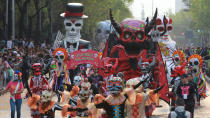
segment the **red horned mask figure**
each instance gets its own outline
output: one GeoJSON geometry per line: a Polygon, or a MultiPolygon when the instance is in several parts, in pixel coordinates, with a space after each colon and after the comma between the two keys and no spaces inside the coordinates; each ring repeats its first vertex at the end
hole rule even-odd
{"type": "Polygon", "coordinates": [[[37,76],[41,75],[42,71],[42,65],[40,63],[36,63],[32,65],[33,72],[35,76],[37,76]]]}

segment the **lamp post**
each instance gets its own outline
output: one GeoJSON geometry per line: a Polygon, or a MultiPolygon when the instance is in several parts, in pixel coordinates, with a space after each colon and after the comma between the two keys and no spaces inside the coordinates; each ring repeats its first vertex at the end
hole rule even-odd
{"type": "Polygon", "coordinates": [[[15,39],[15,0],[12,0],[12,39],[15,39]]]}

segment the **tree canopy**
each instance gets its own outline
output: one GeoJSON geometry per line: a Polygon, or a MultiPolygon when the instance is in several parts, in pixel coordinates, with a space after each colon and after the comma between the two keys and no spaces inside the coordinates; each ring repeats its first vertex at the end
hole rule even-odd
{"type": "MultiPolygon", "coordinates": [[[[16,36],[19,38],[23,38],[32,39],[38,41],[43,41],[47,39],[50,39],[52,34],[56,34],[58,30],[62,30],[64,34],[64,27],[63,23],[64,19],[59,15],[65,11],[65,5],[70,2],[76,2],[83,3],[85,12],[83,13],[90,17],[84,20],[84,25],[82,31],[82,38],[87,40],[91,40],[94,36],[95,29],[97,22],[109,19],[109,9],[112,8],[114,17],[117,21],[121,21],[128,17],[133,17],[128,7],[134,0],[61,0],[15,0],[15,14],[16,36]]],[[[4,36],[0,38],[5,38],[5,28],[6,24],[5,25],[6,9],[6,0],[0,0],[0,35],[4,36]]],[[[12,14],[11,7],[11,0],[7,0],[9,1],[9,14],[8,33],[10,39],[11,33],[11,12],[12,14]]]]}

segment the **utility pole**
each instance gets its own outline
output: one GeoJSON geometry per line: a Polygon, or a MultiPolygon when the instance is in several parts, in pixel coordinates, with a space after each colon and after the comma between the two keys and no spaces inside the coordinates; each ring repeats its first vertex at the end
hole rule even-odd
{"type": "Polygon", "coordinates": [[[15,0],[12,0],[12,39],[15,39],[15,0]]]}
{"type": "Polygon", "coordinates": [[[154,0],[152,0],[152,17],[154,14],[154,0]]]}
{"type": "Polygon", "coordinates": [[[5,37],[7,41],[8,39],[8,0],[6,0],[6,11],[5,24],[5,37]]]}

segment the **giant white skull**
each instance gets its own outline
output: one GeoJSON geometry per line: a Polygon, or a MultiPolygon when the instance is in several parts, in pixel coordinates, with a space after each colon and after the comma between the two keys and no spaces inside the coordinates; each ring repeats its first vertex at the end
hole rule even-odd
{"type": "Polygon", "coordinates": [[[72,52],[76,50],[78,50],[79,45],[79,41],[81,37],[80,32],[81,28],[82,30],[83,23],[83,19],[67,19],[67,17],[64,21],[64,23],[66,31],[66,38],[64,40],[64,44],[65,48],[69,51],[67,52],[72,52]]]}

